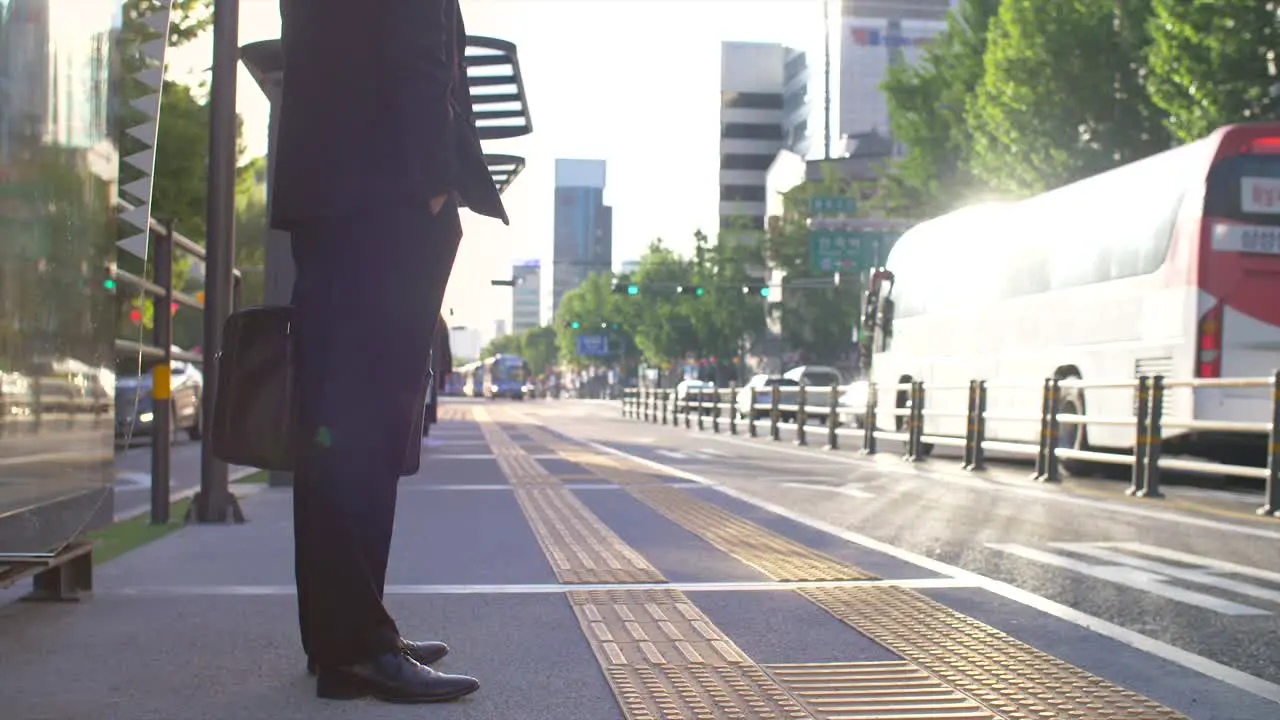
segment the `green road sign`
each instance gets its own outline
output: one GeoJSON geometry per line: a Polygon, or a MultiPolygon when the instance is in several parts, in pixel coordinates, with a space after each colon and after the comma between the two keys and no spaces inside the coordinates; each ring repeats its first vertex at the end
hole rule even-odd
{"type": "Polygon", "coordinates": [[[815,230],[809,234],[811,269],[816,272],[858,271],[877,266],[883,261],[883,256],[896,234],[878,230],[815,230]]]}
{"type": "Polygon", "coordinates": [[[818,196],[810,198],[810,210],[812,215],[854,215],[857,211],[857,204],[855,198],[843,196],[818,196]]]}

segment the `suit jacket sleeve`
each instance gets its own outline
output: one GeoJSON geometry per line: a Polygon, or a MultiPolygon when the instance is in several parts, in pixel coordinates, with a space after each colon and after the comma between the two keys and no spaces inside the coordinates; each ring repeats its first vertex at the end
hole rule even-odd
{"type": "Polygon", "coordinates": [[[358,12],[371,14],[378,19],[382,73],[385,80],[387,111],[397,120],[396,137],[403,140],[410,161],[420,168],[420,178],[427,191],[426,199],[454,190],[456,167],[453,96],[456,79],[455,17],[458,13],[457,0],[367,0],[358,12]]]}
{"type": "Polygon", "coordinates": [[[438,390],[443,391],[447,388],[447,376],[452,372],[453,362],[448,328],[442,318],[437,330],[436,355],[436,366],[435,373],[438,390]]]}

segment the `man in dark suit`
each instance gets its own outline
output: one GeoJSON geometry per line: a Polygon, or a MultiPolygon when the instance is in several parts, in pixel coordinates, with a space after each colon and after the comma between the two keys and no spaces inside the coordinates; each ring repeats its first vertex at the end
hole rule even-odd
{"type": "Polygon", "coordinates": [[[445,288],[461,236],[459,206],[507,222],[506,213],[486,167],[474,124],[464,61],[466,37],[457,0],[281,0],[284,81],[271,212],[273,226],[291,232],[294,258],[299,415],[295,487],[295,559],[302,642],[322,698],[372,697],[401,702],[430,702],[458,698],[479,688],[474,678],[439,673],[426,666],[449,652],[444,644],[405,641],[382,603],[399,476],[416,470],[421,438],[412,436],[423,411],[429,355],[445,288]]]}

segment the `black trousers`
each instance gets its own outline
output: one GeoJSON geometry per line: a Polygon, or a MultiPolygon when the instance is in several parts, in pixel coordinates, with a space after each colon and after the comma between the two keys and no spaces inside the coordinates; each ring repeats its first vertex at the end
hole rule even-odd
{"type": "Polygon", "coordinates": [[[295,567],[303,650],[321,664],[338,665],[362,661],[398,649],[400,633],[382,601],[396,506],[397,486],[408,445],[420,447],[421,439],[410,437],[416,417],[422,415],[421,393],[442,301],[461,235],[457,208],[450,202],[435,216],[425,207],[381,209],[376,213],[298,227],[291,234],[296,272],[294,294],[299,409],[296,470],[294,477],[295,567]]]}

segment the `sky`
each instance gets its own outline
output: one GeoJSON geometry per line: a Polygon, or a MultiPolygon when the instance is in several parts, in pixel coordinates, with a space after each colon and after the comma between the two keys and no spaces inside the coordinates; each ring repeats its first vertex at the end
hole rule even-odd
{"type": "MultiPolygon", "coordinates": [[[[512,225],[464,213],[464,238],[445,299],[450,325],[469,325],[490,336],[497,318],[511,324],[511,289],[490,286],[489,280],[509,277],[512,261],[541,259],[545,285],[550,283],[555,158],[604,159],[607,163],[605,202],[613,207],[614,265],[640,256],[652,240],[659,237],[678,250],[691,248],[694,230],[717,228],[720,43],[727,40],[769,42],[808,46],[821,41],[821,0],[461,0],[468,32],[515,42],[534,131],[527,137],[485,143],[485,151],[525,156],[527,167],[503,196],[512,225]]],[[[244,120],[248,157],[265,154],[268,103],[243,67],[237,89],[237,108],[244,120]]],[[[240,44],[279,37],[279,17],[277,0],[241,0],[240,44]]],[[[170,59],[170,77],[200,73],[209,66],[212,39],[205,37],[175,52],[170,59]]]]}

